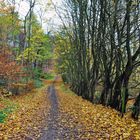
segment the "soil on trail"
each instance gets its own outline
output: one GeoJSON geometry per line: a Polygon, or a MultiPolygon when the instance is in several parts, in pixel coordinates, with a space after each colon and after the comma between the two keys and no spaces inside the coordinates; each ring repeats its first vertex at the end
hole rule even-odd
{"type": "Polygon", "coordinates": [[[50,103],[51,107],[49,113],[48,119],[46,121],[47,126],[43,129],[42,136],[38,139],[41,140],[67,140],[72,138],[77,139],[79,138],[77,136],[78,132],[78,128],[81,126],[78,126],[74,128],[69,128],[64,126],[61,122],[63,119],[64,118],[68,120],[68,121],[72,119],[71,116],[69,116],[66,114],[59,111],[59,105],[57,96],[57,92],[56,92],[54,84],[53,84],[49,86],[48,89],[47,93],[49,96],[50,103]]]}
{"type": "Polygon", "coordinates": [[[47,122],[47,126],[48,127],[44,128],[44,132],[41,138],[39,139],[42,140],[52,140],[56,138],[57,138],[58,134],[57,129],[58,125],[57,127],[58,122],[57,124],[58,113],[59,115],[58,110],[58,103],[56,95],[56,91],[55,90],[54,85],[52,85],[48,87],[48,91],[47,93],[49,94],[49,98],[50,100],[51,106],[48,119],[47,122]]]}

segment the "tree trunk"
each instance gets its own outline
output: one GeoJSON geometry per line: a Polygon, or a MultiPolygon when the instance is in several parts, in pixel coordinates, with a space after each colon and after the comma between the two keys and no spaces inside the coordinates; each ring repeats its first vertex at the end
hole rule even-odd
{"type": "Polygon", "coordinates": [[[133,118],[137,120],[138,120],[138,117],[140,113],[140,92],[139,95],[137,97],[133,106],[135,107],[133,107],[132,118],[133,118]]]}
{"type": "Polygon", "coordinates": [[[121,112],[121,113],[125,113],[126,109],[126,105],[128,100],[129,95],[128,91],[128,87],[129,79],[131,75],[132,71],[132,68],[131,68],[127,65],[125,70],[119,78],[118,76],[118,79],[115,85],[114,91],[114,95],[112,100],[111,107],[112,107],[121,112]]]}

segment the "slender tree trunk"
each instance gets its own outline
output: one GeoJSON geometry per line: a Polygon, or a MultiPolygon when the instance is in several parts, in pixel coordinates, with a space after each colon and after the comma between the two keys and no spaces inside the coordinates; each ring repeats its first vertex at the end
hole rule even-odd
{"type": "Polygon", "coordinates": [[[132,118],[136,119],[137,121],[138,119],[138,117],[140,113],[140,92],[139,95],[137,97],[133,106],[132,118]]]}

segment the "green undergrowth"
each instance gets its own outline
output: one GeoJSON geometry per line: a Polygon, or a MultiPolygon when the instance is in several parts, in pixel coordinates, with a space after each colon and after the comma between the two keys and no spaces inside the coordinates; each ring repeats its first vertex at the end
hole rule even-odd
{"type": "Polygon", "coordinates": [[[55,76],[55,74],[53,73],[48,73],[44,74],[44,77],[43,78],[47,80],[54,80],[55,76]]]}
{"type": "Polygon", "coordinates": [[[55,75],[52,71],[52,73],[45,72],[41,69],[39,68],[37,68],[33,70],[34,79],[33,77],[35,87],[38,88],[42,87],[43,85],[43,80],[41,79],[50,80],[54,80],[55,76],[55,75]]]}
{"type": "Polygon", "coordinates": [[[70,89],[71,88],[67,87],[63,82],[60,86],[62,91],[65,93],[66,93],[70,94],[75,95],[70,89]]]}
{"type": "Polygon", "coordinates": [[[0,110],[0,123],[4,123],[6,119],[8,116],[9,115],[18,108],[18,104],[13,103],[10,99],[4,98],[2,99],[0,99],[1,100],[0,103],[4,105],[5,107],[4,108],[0,110]]]}
{"type": "Polygon", "coordinates": [[[38,79],[34,79],[34,82],[35,88],[40,88],[45,85],[43,83],[42,80],[38,79]]]}
{"type": "Polygon", "coordinates": [[[40,78],[38,78],[34,79],[34,84],[36,88],[42,88],[40,87],[44,86],[43,81],[43,79],[48,80],[54,80],[55,76],[55,74],[51,73],[46,73],[40,78]]]}

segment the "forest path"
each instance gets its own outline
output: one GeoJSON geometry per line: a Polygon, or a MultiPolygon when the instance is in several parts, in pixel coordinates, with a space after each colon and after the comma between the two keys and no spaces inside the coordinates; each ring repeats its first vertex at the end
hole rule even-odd
{"type": "Polygon", "coordinates": [[[48,87],[47,94],[47,100],[50,105],[48,116],[45,122],[45,129],[44,127],[41,133],[41,137],[37,140],[110,140],[108,139],[113,140],[123,139],[130,140],[130,139],[135,140],[139,140],[140,138],[140,123],[134,121],[126,115],[124,118],[120,118],[117,111],[107,107],[103,107],[102,105],[95,105],[87,101],[76,95],[71,91],[69,89],[66,85],[64,85],[60,77],[58,75],[54,81],[50,82],[50,86],[48,87]]]}
{"type": "Polygon", "coordinates": [[[76,140],[77,139],[79,138],[75,138],[77,137],[78,129],[79,126],[77,125],[78,126],[73,128],[67,127],[65,126],[61,123],[64,119],[69,121],[72,120],[72,117],[66,114],[59,111],[59,103],[57,95],[57,92],[55,88],[55,83],[57,79],[57,76],[55,80],[50,86],[49,85],[47,92],[50,103],[50,109],[47,120],[46,119],[46,124],[47,126],[43,129],[42,136],[38,139],[41,140],[65,140],[65,139],[67,140],[72,138],[73,136],[76,140]]]}

